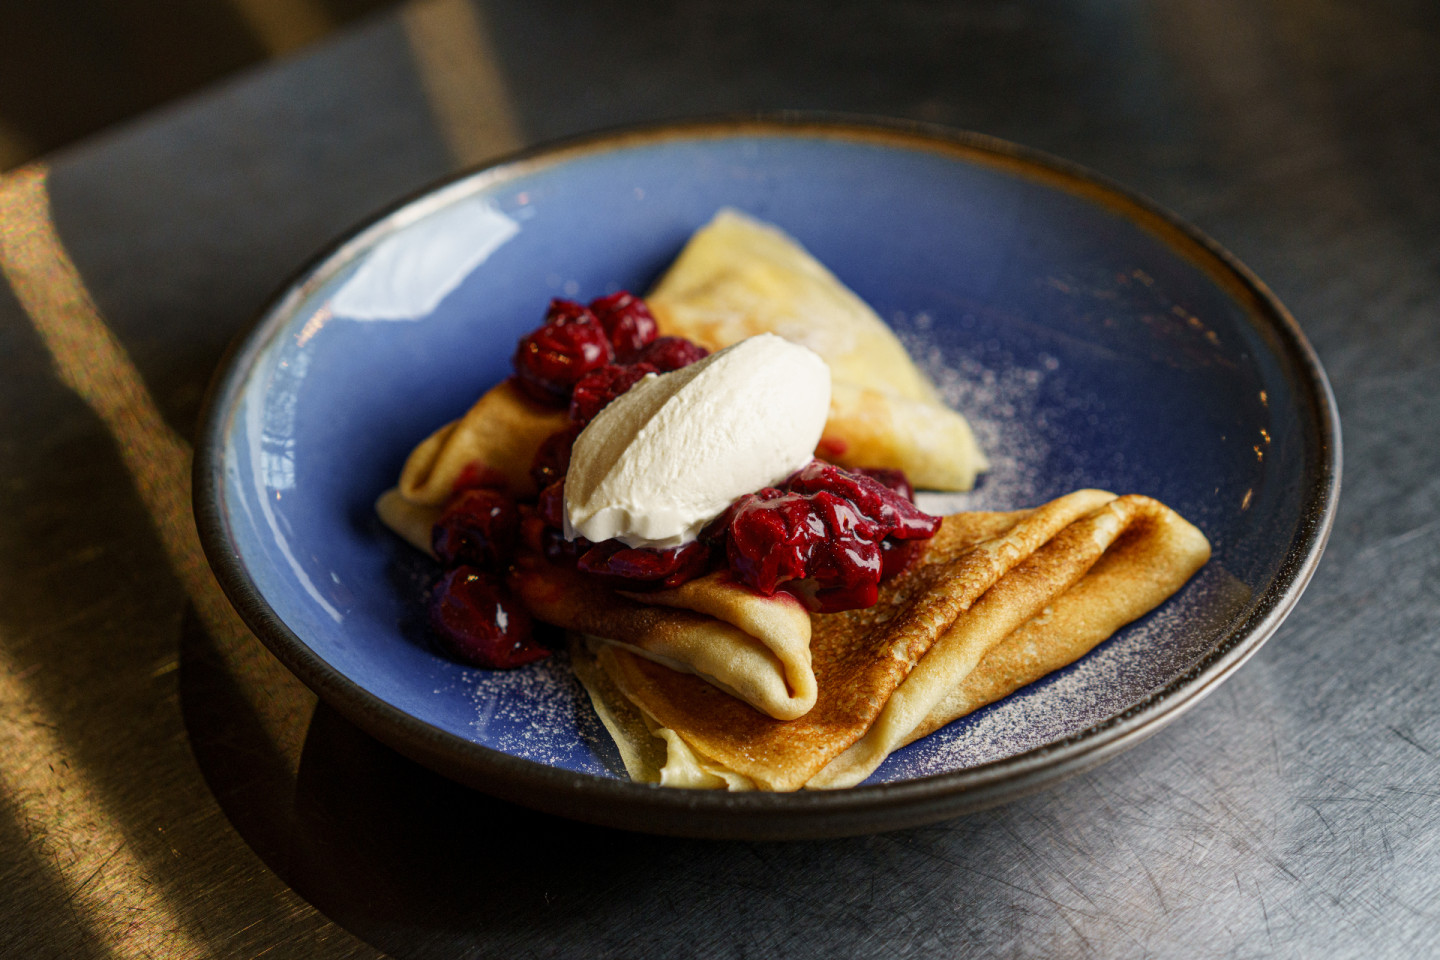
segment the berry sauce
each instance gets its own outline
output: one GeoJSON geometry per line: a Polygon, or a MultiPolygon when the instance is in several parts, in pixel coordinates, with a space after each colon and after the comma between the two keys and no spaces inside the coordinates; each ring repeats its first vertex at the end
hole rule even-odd
{"type": "Polygon", "coordinates": [[[622,291],[591,301],[589,309],[597,318],[607,333],[616,359],[622,363],[632,361],[641,350],[657,338],[658,324],[645,302],[626,291],[622,291]]]}
{"type": "Polygon", "coordinates": [[[520,519],[516,501],[500,492],[490,489],[470,489],[462,492],[452,498],[432,529],[432,549],[443,565],[449,567],[468,565],[496,572],[503,571],[512,560],[519,530],[520,519]]]}
{"type": "Polygon", "coordinates": [[[876,603],[880,581],[906,568],[921,551],[904,543],[928,539],[939,529],[940,519],[921,512],[903,492],[910,486],[899,471],[887,472],[888,485],[873,477],[815,460],[790,477],[780,488],[767,488],[739,499],[721,519],[727,561],[736,578],[767,597],[782,588],[796,595],[812,611],[827,612],[866,607],[876,603]]]}
{"type": "Polygon", "coordinates": [[[560,405],[568,401],[572,387],[583,375],[611,363],[615,355],[605,329],[589,308],[573,301],[554,299],[551,303],[542,326],[521,338],[513,359],[519,385],[531,398],[541,402],[560,405]]]}

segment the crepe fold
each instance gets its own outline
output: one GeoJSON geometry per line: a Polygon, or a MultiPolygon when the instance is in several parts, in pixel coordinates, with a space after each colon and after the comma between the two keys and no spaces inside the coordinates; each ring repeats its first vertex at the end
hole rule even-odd
{"type": "Polygon", "coordinates": [[[670,589],[641,593],[619,592],[592,577],[547,562],[534,554],[519,557],[509,584],[533,616],[562,629],[601,638],[655,664],[667,673],[689,677],[757,716],[786,720],[803,715],[814,706],[818,690],[811,664],[811,617],[801,604],[787,593],[765,598],[732,580],[727,571],[715,572],[670,589]]]}
{"type": "Polygon", "coordinates": [[[944,405],[930,380],[916,367],[895,335],[871,308],[794,240],[777,228],[726,208],[695,234],[647,298],[663,334],[683,336],[714,351],[760,333],[772,333],[810,348],[826,361],[832,372],[832,397],[827,424],[816,454],[843,466],[892,467],[904,470],[917,489],[968,490],[988,464],[964,418],[944,405]]]}
{"type": "MultiPolygon", "coordinates": [[[[895,749],[1070,662],[1177,590],[1209,557],[1209,544],[1200,532],[1162,504],[1149,498],[1085,490],[1019,513],[966,513],[948,517],[915,566],[884,584],[879,603],[868,609],[812,616],[811,657],[818,693],[813,709],[786,722],[763,715],[713,685],[612,645],[594,652],[594,663],[642,718],[648,734],[667,739],[666,763],[654,775],[695,786],[757,787],[770,790],[850,786],[863,780],[895,749]]],[[[639,730],[633,724],[616,735],[635,736],[639,730]]]]}
{"type": "Polygon", "coordinates": [[[461,418],[442,426],[413,449],[402,469],[397,489],[406,502],[422,506],[442,506],[458,487],[483,486],[501,488],[518,498],[532,497],[538,492],[529,471],[539,446],[552,434],[568,426],[567,410],[544,406],[525,397],[509,378],[486,392],[461,418]]]}
{"type": "Polygon", "coordinates": [[[432,531],[442,512],[442,506],[417,504],[406,499],[397,486],[382,493],[374,505],[376,513],[384,524],[414,547],[433,556],[432,541],[432,531]]]}

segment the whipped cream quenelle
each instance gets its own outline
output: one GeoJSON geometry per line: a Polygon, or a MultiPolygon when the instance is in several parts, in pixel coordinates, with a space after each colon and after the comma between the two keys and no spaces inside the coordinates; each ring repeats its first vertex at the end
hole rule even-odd
{"type": "Polygon", "coordinates": [[[575,441],[565,482],[565,537],[583,536],[594,542],[615,538],[632,547],[670,548],[694,540],[703,528],[740,496],[779,482],[809,462],[825,426],[830,400],[830,370],[813,351],[769,333],[751,337],[677,371],[646,377],[606,406],[587,426],[575,441]]]}

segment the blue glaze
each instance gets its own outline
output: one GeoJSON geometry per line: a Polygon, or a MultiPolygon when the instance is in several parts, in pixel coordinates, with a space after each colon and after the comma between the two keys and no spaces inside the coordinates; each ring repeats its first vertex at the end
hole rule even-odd
{"type": "Polygon", "coordinates": [[[321,658],[362,689],[439,729],[536,762],[606,777],[624,776],[616,755],[562,661],[493,674],[458,666],[431,650],[420,622],[420,598],[435,568],[380,527],[370,505],[396,478],[408,450],[506,374],[515,339],[539,322],[548,298],[647,289],[692,232],[724,205],[739,208],[787,229],[896,328],[988,442],[997,464],[976,490],[956,503],[999,510],[1027,506],[1086,485],[1156,496],[1202,527],[1217,550],[1209,567],[1167,606],[1117,635],[1074,666],[894,754],[873,779],[903,780],[1010,756],[1076,732],[1120,711],[1186,671],[1276,575],[1302,523],[1305,457],[1316,441],[1291,389],[1297,375],[1241,300],[1160,236],[1099,204],[1038,178],[925,149],[793,134],[666,139],[572,156],[561,163],[485,174],[447,189],[455,200],[481,196],[520,227],[434,309],[418,319],[359,321],[331,315],[327,302],[354,272],[371,240],[349,245],[309,275],[260,327],[267,343],[255,354],[219,439],[225,477],[220,507],[235,551],[270,608],[321,658]]]}

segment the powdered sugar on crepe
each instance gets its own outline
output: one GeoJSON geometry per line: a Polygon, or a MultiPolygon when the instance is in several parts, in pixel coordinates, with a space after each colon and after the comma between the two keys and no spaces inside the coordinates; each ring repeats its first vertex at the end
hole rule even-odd
{"type": "Polygon", "coordinates": [[[1007,698],[960,719],[891,755],[867,782],[881,782],[908,779],[965,769],[1013,756],[1074,735],[1129,708],[1198,661],[1224,631],[1228,619],[1241,611],[1249,598],[1248,588],[1213,563],[1157,610],[1125,628],[1072,665],[1047,676],[1007,698]]]}

